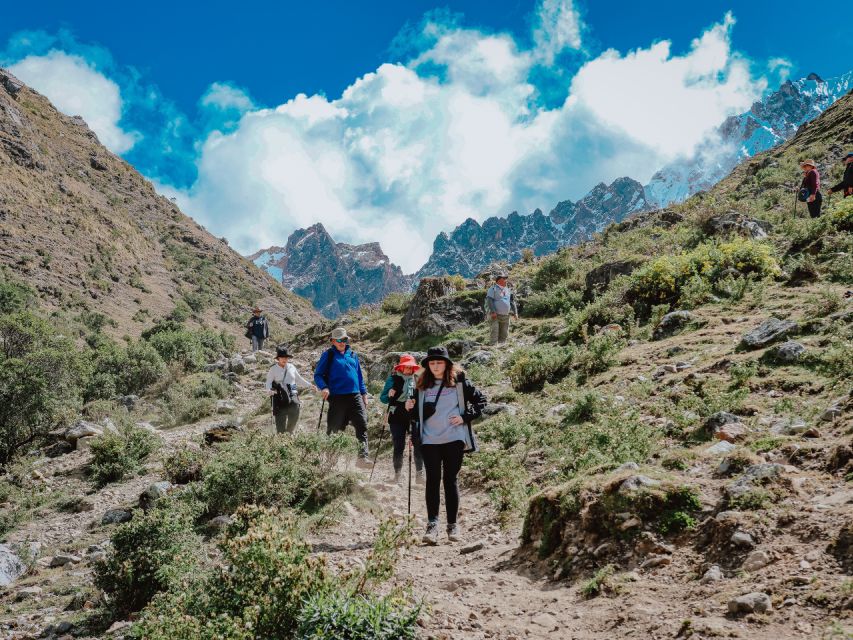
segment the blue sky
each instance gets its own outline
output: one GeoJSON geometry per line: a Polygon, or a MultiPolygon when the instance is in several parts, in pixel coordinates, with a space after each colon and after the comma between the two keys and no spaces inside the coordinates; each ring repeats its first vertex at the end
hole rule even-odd
{"type": "Polygon", "coordinates": [[[106,145],[129,160],[200,222],[244,252],[285,241],[291,230],[321,220],[340,241],[380,241],[393,259],[411,271],[426,259],[434,235],[466,219],[553,206],[559,200],[580,197],[596,183],[627,175],[643,181],[660,165],[686,154],[726,116],[744,111],[763,91],[813,70],[828,77],[850,70],[841,27],[820,16],[813,40],[802,32],[802,5],[784,1],[683,3],[668,0],[651,3],[554,0],[535,1],[254,3],[250,11],[231,2],[68,3],[52,0],[6,6],[0,30],[0,61],[64,109],[82,114],[106,145]]]}

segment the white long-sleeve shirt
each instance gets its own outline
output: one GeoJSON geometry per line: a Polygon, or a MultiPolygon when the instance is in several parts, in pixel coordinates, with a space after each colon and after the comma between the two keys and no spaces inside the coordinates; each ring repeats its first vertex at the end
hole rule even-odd
{"type": "Polygon", "coordinates": [[[266,379],[265,387],[268,392],[272,392],[272,384],[274,380],[282,386],[289,386],[294,397],[296,394],[296,388],[300,387],[305,388],[310,388],[314,385],[302,377],[293,364],[288,363],[285,368],[281,367],[278,363],[275,363],[268,372],[266,379]]]}

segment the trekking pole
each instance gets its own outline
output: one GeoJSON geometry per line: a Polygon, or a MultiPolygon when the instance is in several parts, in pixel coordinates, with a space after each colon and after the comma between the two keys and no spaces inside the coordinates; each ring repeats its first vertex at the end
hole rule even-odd
{"type": "Polygon", "coordinates": [[[413,441],[410,433],[409,443],[408,462],[408,498],[407,515],[411,515],[411,504],[412,482],[412,461],[413,441]]]}
{"type": "Polygon", "coordinates": [[[373,463],[369,477],[369,482],[371,482],[375,469],[381,449],[381,445],[385,430],[386,430],[388,416],[390,412],[390,406],[388,412],[386,412],[379,438],[373,463]]]}
{"type": "Polygon", "coordinates": [[[321,402],[321,408],[318,420],[317,426],[317,430],[319,433],[322,419],[323,411],[325,403],[325,398],[323,398],[321,402]]]}

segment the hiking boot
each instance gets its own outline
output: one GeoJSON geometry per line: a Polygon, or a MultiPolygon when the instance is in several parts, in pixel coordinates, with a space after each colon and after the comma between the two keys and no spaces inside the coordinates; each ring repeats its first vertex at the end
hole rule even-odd
{"type": "Polygon", "coordinates": [[[401,471],[396,471],[393,478],[392,482],[395,484],[401,484],[403,480],[401,471]]]}
{"type": "Polygon", "coordinates": [[[438,544],[438,521],[430,521],[427,526],[426,530],[421,540],[426,544],[433,546],[438,544]]]}
{"type": "Polygon", "coordinates": [[[416,472],[415,481],[415,483],[419,485],[423,485],[425,482],[424,470],[420,470],[416,472]]]}
{"type": "Polygon", "coordinates": [[[447,526],[447,531],[448,539],[452,542],[459,542],[461,539],[461,537],[458,525],[454,523],[447,526]]]}
{"type": "Polygon", "coordinates": [[[356,467],[362,469],[372,469],[372,463],[369,458],[365,457],[358,457],[356,460],[356,467]]]}

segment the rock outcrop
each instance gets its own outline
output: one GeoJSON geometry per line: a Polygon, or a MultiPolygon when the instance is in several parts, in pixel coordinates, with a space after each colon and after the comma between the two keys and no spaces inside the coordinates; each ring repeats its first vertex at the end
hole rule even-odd
{"type": "Polygon", "coordinates": [[[446,277],[440,278],[425,278],[420,281],[418,288],[402,321],[403,329],[410,340],[425,336],[441,336],[453,331],[474,325],[485,321],[486,316],[484,308],[485,291],[457,291],[452,281],[446,277]]]}

